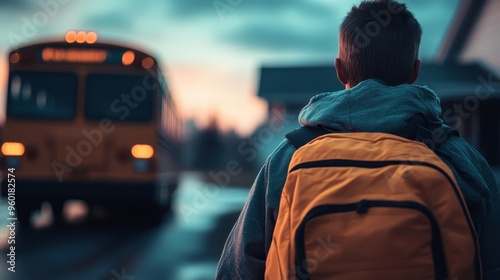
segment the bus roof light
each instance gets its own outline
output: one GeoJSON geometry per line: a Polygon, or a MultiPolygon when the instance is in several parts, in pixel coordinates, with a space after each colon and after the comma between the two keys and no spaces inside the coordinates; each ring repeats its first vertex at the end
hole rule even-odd
{"type": "Polygon", "coordinates": [[[149,57],[147,57],[142,60],[142,66],[146,69],[150,69],[152,66],[153,68],[154,62],[153,58],[149,57]]]}
{"type": "Polygon", "coordinates": [[[122,61],[123,65],[127,66],[132,64],[134,62],[135,58],[135,56],[134,52],[129,50],[129,51],[124,52],[122,56],[122,61]]]}
{"type": "Polygon", "coordinates": [[[86,34],[86,42],[89,44],[94,44],[96,42],[98,37],[96,32],[91,31],[86,34]]]}
{"type": "Polygon", "coordinates": [[[80,43],[94,44],[97,40],[98,37],[96,32],[92,31],[87,33],[84,31],[79,31],[78,33],[75,31],[69,31],[68,33],[67,31],[65,38],[67,43],[80,43]]]}
{"type": "Polygon", "coordinates": [[[13,64],[15,64],[19,62],[20,61],[20,57],[19,53],[14,53],[10,56],[9,61],[13,64]]]}
{"type": "Polygon", "coordinates": [[[6,156],[21,156],[24,154],[25,150],[25,148],[23,144],[18,142],[4,142],[1,148],[2,153],[6,156]]]}
{"type": "Polygon", "coordinates": [[[74,43],[76,40],[77,35],[75,31],[70,31],[66,34],[65,38],[67,43],[74,43]]]}
{"type": "Polygon", "coordinates": [[[76,35],[76,42],[79,43],[84,43],[86,40],[86,33],[83,31],[79,31],[76,35]]]}
{"type": "Polygon", "coordinates": [[[154,150],[152,146],[151,145],[143,144],[137,144],[132,147],[131,152],[133,157],[139,159],[148,159],[152,157],[154,153],[154,150]]]}

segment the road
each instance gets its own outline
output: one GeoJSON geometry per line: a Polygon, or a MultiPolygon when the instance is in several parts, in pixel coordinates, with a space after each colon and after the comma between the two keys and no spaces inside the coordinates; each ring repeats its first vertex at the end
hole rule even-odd
{"type": "MultiPolygon", "coordinates": [[[[249,188],[235,187],[224,187],[204,182],[200,176],[191,173],[183,176],[172,211],[159,226],[155,227],[142,223],[140,217],[125,219],[111,219],[111,217],[90,215],[84,204],[77,202],[68,203],[65,211],[68,222],[61,226],[52,225],[48,204],[34,218],[35,229],[29,230],[17,229],[15,239],[15,273],[8,270],[7,256],[10,252],[7,243],[9,232],[7,225],[0,228],[0,244],[2,251],[0,258],[0,279],[12,280],[23,279],[120,280],[144,280],[153,279],[196,280],[213,279],[216,267],[224,242],[242,207],[248,194],[249,188]]],[[[8,224],[6,200],[0,201],[0,223],[8,224]]]]}

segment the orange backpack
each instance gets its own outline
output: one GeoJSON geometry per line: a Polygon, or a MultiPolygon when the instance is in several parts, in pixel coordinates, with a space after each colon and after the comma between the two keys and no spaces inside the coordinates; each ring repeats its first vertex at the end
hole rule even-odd
{"type": "Polygon", "coordinates": [[[303,127],[286,136],[297,149],[291,160],[285,185],[282,192],[277,220],[270,249],[266,261],[265,279],[282,279],[389,280],[420,280],[435,279],[464,280],[481,279],[481,271],[478,240],[462,194],[450,168],[425,144],[395,135],[382,133],[328,133],[316,129],[303,127]]]}

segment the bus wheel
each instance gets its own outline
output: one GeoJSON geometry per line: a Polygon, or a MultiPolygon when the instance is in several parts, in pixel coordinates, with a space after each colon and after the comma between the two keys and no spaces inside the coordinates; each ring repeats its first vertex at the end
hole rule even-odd
{"type": "Polygon", "coordinates": [[[53,218],[53,224],[56,225],[60,225],[64,223],[64,207],[65,201],[63,200],[55,200],[57,201],[52,201],[50,202],[52,210],[53,218]]]}

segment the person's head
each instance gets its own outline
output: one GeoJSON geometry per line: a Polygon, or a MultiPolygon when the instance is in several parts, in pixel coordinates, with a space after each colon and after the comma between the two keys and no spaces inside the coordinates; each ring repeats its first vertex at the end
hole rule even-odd
{"type": "Polygon", "coordinates": [[[389,85],[410,84],[414,83],[418,76],[420,65],[418,54],[422,31],[421,26],[410,11],[408,11],[406,5],[392,0],[375,0],[371,1],[364,1],[358,6],[353,8],[347,15],[340,26],[339,41],[339,55],[335,62],[335,66],[339,80],[348,88],[353,87],[362,81],[368,79],[379,79],[389,85]]]}

